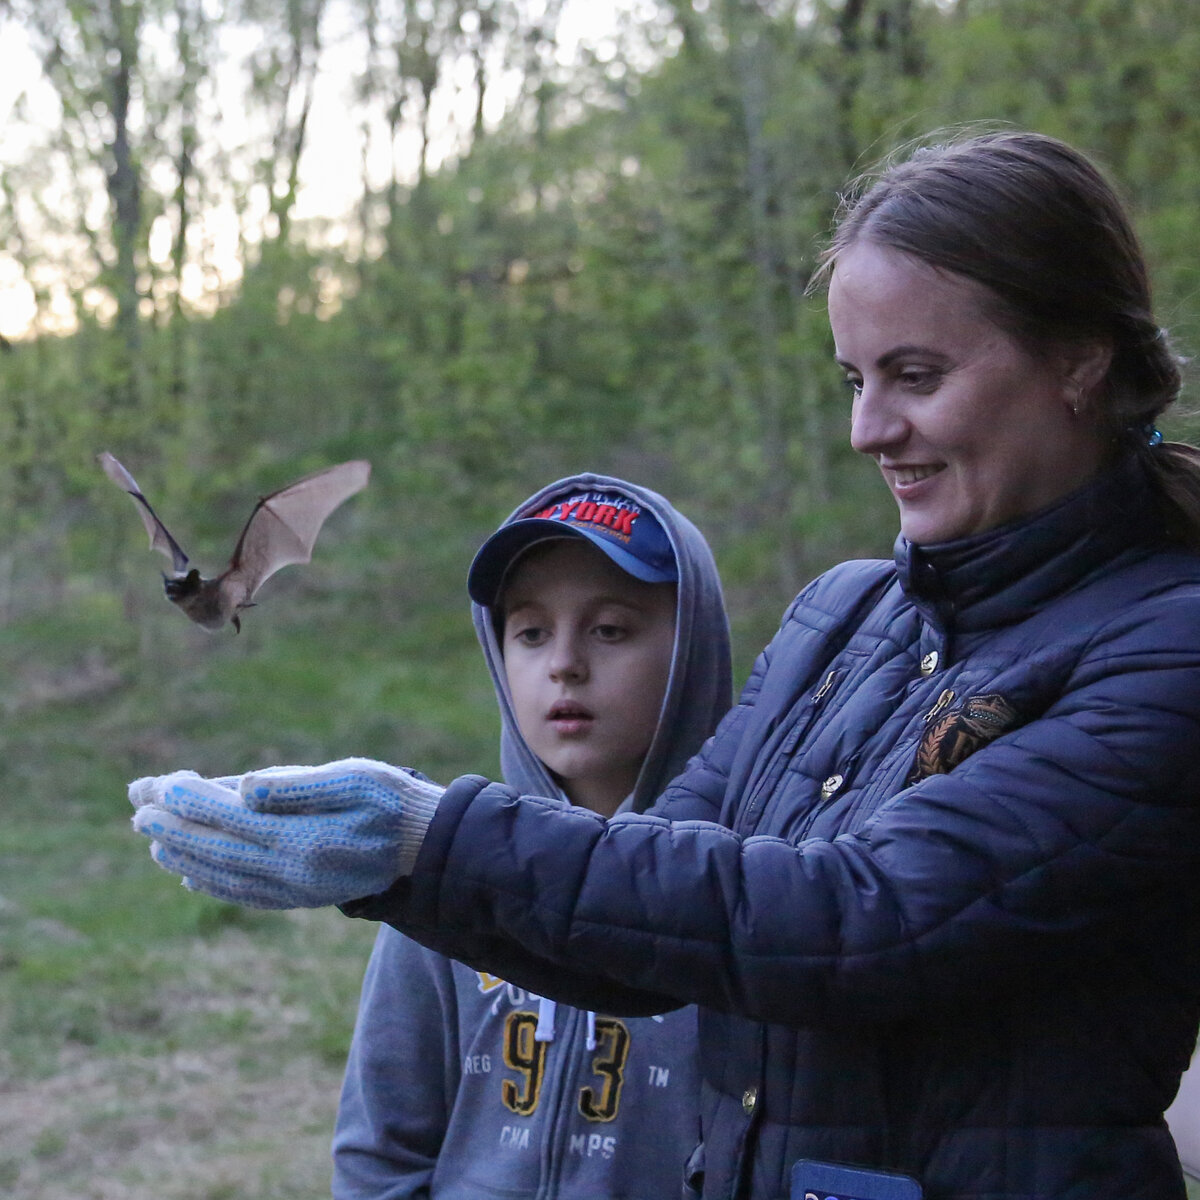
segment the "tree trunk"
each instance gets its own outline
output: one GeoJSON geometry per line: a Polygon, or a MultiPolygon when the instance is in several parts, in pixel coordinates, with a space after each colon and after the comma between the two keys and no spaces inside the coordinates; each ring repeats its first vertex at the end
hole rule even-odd
{"type": "Polygon", "coordinates": [[[110,0],[111,37],[106,61],[112,64],[107,82],[114,133],[110,148],[111,163],[107,176],[107,188],[113,211],[112,229],[116,255],[113,286],[117,307],[117,329],[124,355],[114,397],[120,406],[138,409],[143,389],[137,253],[141,244],[143,215],[140,179],[130,136],[130,112],[132,85],[137,69],[140,8],[120,0],[110,0]]]}

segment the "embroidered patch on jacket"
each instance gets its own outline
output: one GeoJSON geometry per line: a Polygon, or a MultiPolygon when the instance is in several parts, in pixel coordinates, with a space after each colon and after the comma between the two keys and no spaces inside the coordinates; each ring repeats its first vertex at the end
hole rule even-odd
{"type": "Polygon", "coordinates": [[[968,697],[960,706],[951,707],[936,715],[923,732],[906,786],[932,775],[948,773],[976,751],[1018,724],[1018,713],[1005,697],[998,693],[968,697]]]}

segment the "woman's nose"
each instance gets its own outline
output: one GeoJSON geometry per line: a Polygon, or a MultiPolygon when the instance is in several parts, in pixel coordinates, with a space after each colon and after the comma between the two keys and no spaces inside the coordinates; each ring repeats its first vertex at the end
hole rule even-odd
{"type": "Polygon", "coordinates": [[[850,442],[853,449],[867,455],[876,455],[902,442],[908,434],[908,423],[888,400],[880,387],[868,381],[861,386],[855,397],[852,409],[850,442]]]}

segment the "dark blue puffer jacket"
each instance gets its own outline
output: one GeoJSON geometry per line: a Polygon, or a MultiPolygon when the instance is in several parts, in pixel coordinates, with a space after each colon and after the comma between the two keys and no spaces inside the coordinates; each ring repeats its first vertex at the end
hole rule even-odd
{"type": "Polygon", "coordinates": [[[1161,1200],[1185,1195],[1174,1149],[1162,1118],[1194,1043],[1200,1010],[1200,558],[1162,545],[1156,505],[1138,463],[1130,461],[1036,517],[971,540],[924,551],[901,541],[894,563],[848,563],[818,579],[794,602],[732,713],[650,814],[604,820],[467,776],[449,787],[410,879],[347,911],[389,921],[421,940],[537,991],[633,1013],[693,1000],[701,1005],[706,1197],[784,1198],[791,1164],[802,1155],[901,1170],[920,1178],[930,1200],[1161,1200]]]}

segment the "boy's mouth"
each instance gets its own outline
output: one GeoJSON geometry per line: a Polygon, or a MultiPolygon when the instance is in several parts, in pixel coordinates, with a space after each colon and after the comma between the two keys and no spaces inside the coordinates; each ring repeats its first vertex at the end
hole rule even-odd
{"type": "Polygon", "coordinates": [[[579,733],[590,727],[594,718],[590,710],[574,701],[560,700],[553,704],[547,714],[547,719],[560,734],[569,735],[579,733]]]}

